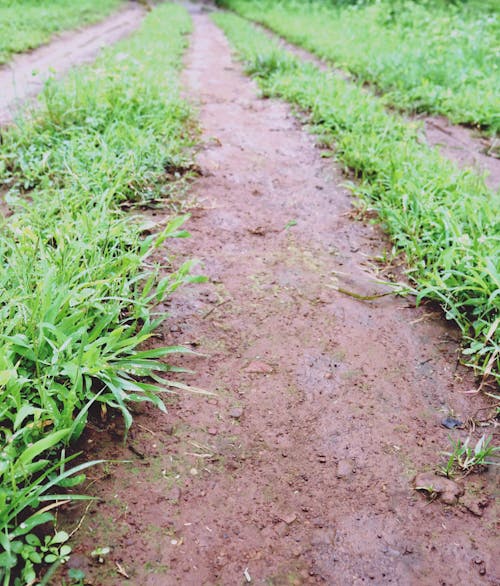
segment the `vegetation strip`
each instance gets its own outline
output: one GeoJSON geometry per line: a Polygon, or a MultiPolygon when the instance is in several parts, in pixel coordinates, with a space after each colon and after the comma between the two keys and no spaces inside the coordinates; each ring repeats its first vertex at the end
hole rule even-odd
{"type": "Polygon", "coordinates": [[[461,171],[451,162],[442,158],[437,150],[419,143],[416,125],[406,123],[397,115],[386,112],[381,100],[363,91],[360,86],[323,72],[313,65],[305,63],[280,47],[278,43],[237,15],[217,12],[213,18],[223,29],[245,63],[247,72],[257,78],[264,95],[281,97],[309,113],[313,129],[327,145],[335,145],[336,157],[355,172],[359,181],[350,185],[352,191],[375,209],[395,245],[394,252],[404,252],[409,268],[408,276],[418,289],[418,301],[425,297],[440,302],[447,318],[455,321],[462,331],[466,353],[479,373],[500,379],[500,271],[500,225],[497,212],[500,207],[500,196],[487,190],[482,178],[469,171],[461,171]]]}
{"type": "Polygon", "coordinates": [[[0,410],[0,578],[3,585],[31,583],[36,577],[36,564],[64,561],[70,551],[64,531],[41,541],[35,527],[53,520],[51,501],[74,499],[71,488],[84,480],[83,472],[91,463],[67,468],[72,459],[60,448],[81,435],[92,403],[120,409],[127,428],[133,420],[127,403],[149,401],[164,410],[161,394],[177,384],[162,377],[171,369],[162,358],[185,349],[178,347],[140,349],[164,319],[151,308],[181,284],[191,280],[189,262],[173,272],[166,259],[161,264],[152,260],[152,254],[167,238],[188,236],[180,227],[185,218],[172,219],[162,232],[146,237],[140,219],[125,215],[119,205],[153,202],[171,193],[166,171],[191,165],[190,110],[179,94],[178,71],[191,23],[187,12],[179,6],[162,5],[147,18],[138,34],[103,54],[94,66],[73,72],[65,81],[48,83],[40,99],[40,108],[3,132],[0,150],[0,178],[12,216],[3,219],[0,234],[1,265],[0,410]]]}
{"type": "Polygon", "coordinates": [[[245,17],[265,25],[293,43],[298,44],[356,76],[360,81],[374,84],[385,93],[384,99],[387,103],[406,110],[444,114],[453,122],[479,125],[494,134],[500,130],[500,114],[499,110],[500,80],[498,71],[500,20],[492,2],[488,8],[484,3],[472,2],[457,5],[442,1],[433,3],[409,1],[404,3],[385,0],[374,3],[335,4],[316,1],[299,3],[295,0],[224,0],[220,3],[245,17]]]}
{"type": "Polygon", "coordinates": [[[76,2],[69,0],[17,0],[0,0],[0,64],[7,63],[13,54],[33,49],[49,41],[55,33],[96,22],[109,14],[121,4],[124,0],[80,0],[76,2]]]}

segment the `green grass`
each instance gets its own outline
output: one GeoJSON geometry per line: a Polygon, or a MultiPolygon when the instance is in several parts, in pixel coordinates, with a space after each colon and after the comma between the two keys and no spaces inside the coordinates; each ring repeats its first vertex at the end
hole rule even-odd
{"type": "Polygon", "coordinates": [[[226,0],[222,3],[242,15],[265,25],[292,42],[302,46],[382,91],[388,104],[405,110],[443,114],[456,123],[478,125],[494,134],[500,130],[500,12],[474,3],[416,2],[409,0],[384,0],[374,3],[365,2],[348,6],[336,6],[332,3],[318,1],[300,2],[296,0],[226,0]]]}
{"type": "Polygon", "coordinates": [[[404,253],[408,267],[408,276],[418,290],[418,300],[425,298],[437,300],[444,309],[447,318],[455,321],[462,331],[466,354],[479,373],[491,372],[500,381],[500,216],[500,196],[487,190],[482,178],[471,171],[460,169],[420,141],[417,123],[408,124],[399,115],[388,113],[380,99],[364,91],[359,84],[349,83],[298,59],[241,17],[228,13],[216,13],[214,19],[223,29],[243,61],[248,72],[257,78],[264,95],[280,97],[308,113],[315,132],[335,147],[336,158],[356,173],[358,181],[350,185],[352,191],[376,210],[385,229],[390,235],[398,252],[404,253]]]}
{"type": "Polygon", "coordinates": [[[35,48],[48,41],[55,33],[98,21],[109,14],[121,4],[124,0],[0,0],[0,64],[6,63],[13,54],[35,48]]]}
{"type": "MultiPolygon", "coordinates": [[[[40,108],[3,132],[0,148],[0,181],[14,215],[0,220],[0,334],[0,582],[5,585],[29,583],[45,546],[37,544],[33,529],[53,518],[51,512],[39,512],[46,500],[58,500],[63,487],[79,482],[86,465],[71,469],[61,447],[81,435],[91,403],[103,404],[121,410],[127,428],[132,421],[129,403],[149,401],[164,410],[161,395],[176,386],[165,358],[183,348],[144,345],[166,317],[154,312],[154,305],[183,283],[192,280],[189,261],[175,271],[169,263],[164,245],[165,238],[187,236],[181,226],[185,218],[174,219],[151,236],[144,236],[142,219],[123,213],[120,204],[155,202],[173,191],[165,169],[180,168],[191,163],[192,125],[190,110],[180,95],[178,73],[191,24],[184,8],[166,4],[149,15],[139,33],[103,54],[93,66],[75,71],[64,82],[49,82],[40,99],[40,108]]],[[[68,551],[57,544],[46,546],[50,561],[68,551]]]]}

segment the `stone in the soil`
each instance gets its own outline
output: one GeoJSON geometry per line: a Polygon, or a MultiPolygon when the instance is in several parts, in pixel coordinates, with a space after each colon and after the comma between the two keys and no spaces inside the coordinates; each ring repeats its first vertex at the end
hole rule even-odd
{"type": "Polygon", "coordinates": [[[232,409],[231,409],[229,413],[230,417],[237,419],[241,418],[243,414],[243,409],[240,407],[236,407],[232,409]]]}
{"type": "Polygon", "coordinates": [[[174,486],[169,492],[167,496],[167,500],[171,503],[176,505],[179,501],[182,493],[180,488],[178,486],[174,486]]]}
{"type": "Polygon", "coordinates": [[[273,373],[273,367],[264,362],[260,361],[253,361],[244,369],[246,373],[261,374],[269,374],[273,373]]]}
{"type": "Polygon", "coordinates": [[[453,417],[446,417],[446,418],[442,420],[441,424],[448,429],[452,429],[459,428],[463,426],[463,422],[453,417]]]}
{"type": "Polygon", "coordinates": [[[335,531],[332,529],[319,529],[314,531],[311,540],[311,546],[331,545],[334,543],[335,537],[335,531]]]}
{"type": "Polygon", "coordinates": [[[344,459],[339,461],[337,465],[336,476],[339,479],[347,479],[353,474],[354,470],[354,463],[350,459],[344,459]]]}
{"type": "Polygon", "coordinates": [[[86,573],[89,571],[90,566],[90,562],[86,555],[75,553],[70,556],[70,558],[65,566],[69,569],[80,570],[86,573]]]}
{"type": "Polygon", "coordinates": [[[432,472],[425,472],[417,475],[414,480],[414,485],[417,490],[425,491],[431,496],[437,496],[444,504],[455,505],[464,493],[463,487],[455,481],[439,476],[432,472]]]}
{"type": "Polygon", "coordinates": [[[467,492],[460,500],[460,504],[468,510],[469,512],[478,517],[483,517],[484,509],[488,506],[489,502],[488,498],[479,498],[476,496],[467,492]]]}
{"type": "Polygon", "coordinates": [[[278,515],[279,519],[284,522],[288,525],[292,523],[297,519],[297,515],[292,511],[288,511],[290,512],[282,512],[282,513],[278,515]]]}

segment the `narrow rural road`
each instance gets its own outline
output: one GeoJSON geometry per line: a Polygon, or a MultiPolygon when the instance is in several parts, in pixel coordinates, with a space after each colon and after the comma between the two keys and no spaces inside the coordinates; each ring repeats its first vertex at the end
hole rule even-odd
{"type": "MultiPolygon", "coordinates": [[[[204,175],[192,187],[198,203],[188,224],[193,239],[173,244],[176,262],[185,257],[199,257],[210,282],[179,291],[171,305],[171,329],[165,328],[163,342],[189,344],[204,355],[179,360],[197,372],[184,381],[216,393],[211,398],[184,392],[170,407],[168,416],[147,407],[138,415],[129,439],[132,451],[117,444],[107,428],[89,430],[85,440],[90,456],[133,459],[133,463],[110,469],[91,489],[104,498],[84,517],[70,565],[81,568],[100,586],[129,583],[152,586],[201,585],[399,584],[414,585],[499,584],[494,547],[494,471],[469,478],[462,504],[455,507],[428,501],[411,487],[415,472],[432,469],[453,433],[441,426],[442,419],[450,413],[464,421],[484,405],[479,397],[462,394],[473,386],[470,373],[456,367],[456,333],[427,307],[415,309],[409,300],[390,296],[363,302],[337,291],[336,286],[365,295],[382,291],[373,257],[385,248],[381,232],[368,221],[353,221],[350,195],[341,186],[345,178],[315,147],[313,137],[303,130],[284,103],[259,99],[257,90],[233,60],[222,32],[202,13],[195,13],[193,35],[184,78],[187,90],[199,106],[205,146],[198,159],[204,175]],[[89,563],[88,552],[97,546],[113,548],[104,565],[89,563]]],[[[74,510],[75,525],[82,513],[74,510]]]]}
{"type": "Polygon", "coordinates": [[[59,35],[51,42],[31,52],[15,56],[10,63],[0,68],[0,124],[5,124],[11,121],[19,105],[40,92],[45,81],[52,76],[60,77],[72,67],[94,60],[101,49],[113,43],[130,34],[139,27],[145,10],[137,4],[130,3],[125,8],[102,21],[81,30],[64,32],[59,35]]]}

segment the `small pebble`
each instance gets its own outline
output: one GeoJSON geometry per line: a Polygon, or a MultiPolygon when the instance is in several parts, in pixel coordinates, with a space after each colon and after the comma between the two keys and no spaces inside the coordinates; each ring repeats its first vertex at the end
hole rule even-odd
{"type": "Polygon", "coordinates": [[[446,418],[442,420],[441,424],[446,428],[448,429],[452,429],[459,428],[463,426],[463,422],[453,417],[446,417],[446,418]]]}
{"type": "Polygon", "coordinates": [[[239,407],[235,407],[237,408],[233,408],[229,413],[230,417],[237,419],[241,418],[241,417],[243,414],[243,409],[239,407]]]}

